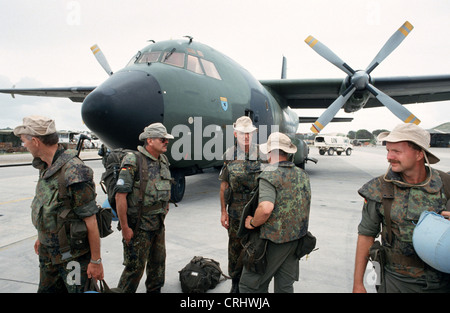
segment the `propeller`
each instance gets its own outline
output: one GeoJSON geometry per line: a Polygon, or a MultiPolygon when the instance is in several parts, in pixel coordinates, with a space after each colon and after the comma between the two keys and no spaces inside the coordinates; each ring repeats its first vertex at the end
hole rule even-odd
{"type": "Polygon", "coordinates": [[[355,71],[331,50],[322,43],[312,36],[308,36],[305,41],[311,48],[324,58],[346,73],[349,77],[350,85],[322,114],[312,126],[311,129],[314,133],[319,133],[334,117],[356,90],[367,90],[374,96],[396,116],[406,123],[414,123],[418,125],[420,121],[418,118],[398,102],[373,86],[370,82],[370,73],[388,56],[398,47],[408,34],[412,31],[413,27],[407,20],[388,40],[365,70],[355,71]]]}
{"type": "Polygon", "coordinates": [[[107,73],[110,77],[113,73],[113,72],[110,67],[106,58],[101,50],[97,44],[95,44],[90,48],[97,60],[103,68],[107,73]]]}

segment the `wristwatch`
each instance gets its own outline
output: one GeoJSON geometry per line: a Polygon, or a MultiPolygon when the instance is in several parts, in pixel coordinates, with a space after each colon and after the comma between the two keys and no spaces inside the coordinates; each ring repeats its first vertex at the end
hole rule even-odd
{"type": "Polygon", "coordinates": [[[90,263],[97,264],[101,264],[102,259],[100,258],[97,260],[92,260],[91,258],[90,263]]]}
{"type": "Polygon", "coordinates": [[[253,217],[250,221],[250,225],[255,228],[257,227],[254,225],[253,224],[253,217]]]}

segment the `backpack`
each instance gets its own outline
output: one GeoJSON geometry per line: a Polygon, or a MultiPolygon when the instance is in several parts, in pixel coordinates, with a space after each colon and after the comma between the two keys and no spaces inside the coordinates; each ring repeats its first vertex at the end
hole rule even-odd
{"type": "Polygon", "coordinates": [[[100,186],[101,184],[102,189],[107,196],[108,201],[112,209],[115,213],[117,217],[114,187],[116,186],[117,181],[119,177],[119,173],[121,169],[121,164],[124,157],[129,153],[134,153],[137,157],[139,153],[136,151],[128,149],[119,148],[111,151],[105,156],[104,155],[105,160],[104,164],[105,170],[101,177],[100,186]]]}
{"type": "Polygon", "coordinates": [[[199,256],[195,256],[179,273],[179,277],[181,284],[182,291],[185,293],[205,293],[207,290],[215,288],[220,281],[221,275],[225,276],[225,280],[231,278],[227,276],[221,271],[219,262],[212,259],[206,258],[199,256]]]}
{"type": "MultiPolygon", "coordinates": [[[[128,149],[119,148],[111,151],[109,153],[106,157],[104,164],[106,170],[102,175],[100,184],[103,190],[107,195],[108,201],[115,216],[118,216],[116,205],[114,188],[117,182],[121,168],[121,164],[123,159],[128,153],[132,153],[136,155],[139,174],[138,178],[141,182],[140,186],[139,199],[140,197],[137,222],[133,229],[139,229],[140,219],[143,209],[143,200],[146,187],[148,180],[148,162],[147,158],[137,151],[128,149]]],[[[120,220],[118,224],[118,229],[121,231],[120,220]]]]}

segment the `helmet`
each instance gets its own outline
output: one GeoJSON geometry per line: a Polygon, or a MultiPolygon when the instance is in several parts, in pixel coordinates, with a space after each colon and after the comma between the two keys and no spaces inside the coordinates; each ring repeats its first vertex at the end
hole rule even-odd
{"type": "Polygon", "coordinates": [[[445,219],[444,217],[434,212],[428,211],[423,211],[413,233],[413,245],[416,252],[421,259],[426,263],[439,271],[446,273],[450,273],[450,221],[445,219]]]}

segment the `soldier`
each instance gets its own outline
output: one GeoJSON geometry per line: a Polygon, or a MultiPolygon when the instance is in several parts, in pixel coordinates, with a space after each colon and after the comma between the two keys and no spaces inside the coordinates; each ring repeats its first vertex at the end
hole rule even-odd
{"type": "Polygon", "coordinates": [[[145,284],[147,292],[160,292],[165,280],[165,260],[166,256],[165,241],[165,231],[164,220],[168,210],[171,186],[171,176],[168,159],[164,154],[167,150],[168,140],[175,138],[168,133],[162,123],[154,123],[145,128],[138,138],[144,142],[144,146],[138,146],[138,153],[129,153],[123,158],[115,190],[116,205],[123,238],[124,260],[125,267],[119,281],[118,286],[125,292],[135,292],[138,286],[146,265],[146,279],[145,284]],[[141,184],[146,184],[141,196],[141,184]],[[140,173],[144,173],[141,179],[140,173]]]}
{"type": "Polygon", "coordinates": [[[95,187],[93,180],[93,171],[78,158],[76,150],[67,150],[59,143],[54,121],[48,118],[40,116],[31,116],[23,118],[23,125],[17,126],[14,130],[14,134],[22,139],[24,145],[34,158],[32,165],[39,170],[39,177],[36,188],[36,193],[31,205],[32,211],[32,222],[38,231],[38,237],[34,246],[35,252],[39,255],[40,277],[38,292],[83,292],[87,278],[103,279],[103,267],[101,262],[100,245],[100,240],[96,218],[97,211],[95,187]],[[74,268],[81,270],[74,273],[74,268]]]}
{"type": "Polygon", "coordinates": [[[414,124],[400,124],[391,132],[382,132],[377,139],[381,141],[386,141],[387,159],[390,165],[385,175],[373,179],[367,183],[358,192],[365,200],[362,213],[362,219],[358,227],[358,238],[356,252],[353,292],[366,292],[363,282],[364,273],[366,268],[370,248],[382,258],[376,259],[381,266],[381,272],[376,274],[381,275],[382,281],[377,292],[450,292],[450,275],[437,271],[426,264],[419,258],[414,249],[412,241],[413,230],[422,212],[426,210],[435,212],[450,217],[448,198],[445,194],[443,182],[447,174],[433,169],[429,165],[439,162],[439,158],[428,150],[430,143],[430,134],[425,130],[414,124]],[[380,232],[381,224],[381,245],[374,240],[380,232]]]}
{"type": "Polygon", "coordinates": [[[268,154],[269,166],[258,176],[259,190],[259,202],[254,215],[245,217],[245,228],[252,230],[259,227],[259,237],[267,241],[265,256],[266,260],[266,268],[262,273],[250,271],[247,267],[244,267],[239,286],[241,292],[267,292],[269,283],[275,277],[274,292],[293,292],[293,283],[299,279],[299,259],[296,252],[302,239],[308,233],[308,228],[311,194],[309,178],[305,171],[295,166],[289,159],[289,154],[294,153],[298,150],[285,134],[275,132],[270,135],[266,144],[259,145],[261,152],[268,154]]]}
{"type": "Polygon", "coordinates": [[[229,274],[232,279],[232,285],[231,292],[235,293],[239,292],[239,280],[242,270],[242,265],[239,265],[238,259],[242,250],[241,242],[237,237],[237,232],[239,227],[239,223],[243,208],[250,198],[250,193],[257,185],[257,177],[261,171],[261,160],[257,145],[252,142],[252,137],[257,128],[253,126],[251,119],[245,115],[236,120],[233,126],[236,143],[233,147],[228,148],[224,155],[224,164],[219,175],[221,182],[220,188],[221,222],[222,226],[228,230],[229,241],[228,246],[228,268],[229,274]]]}

